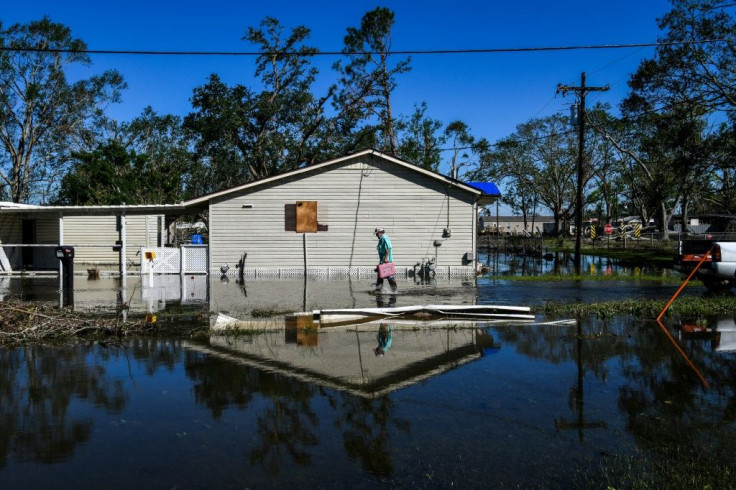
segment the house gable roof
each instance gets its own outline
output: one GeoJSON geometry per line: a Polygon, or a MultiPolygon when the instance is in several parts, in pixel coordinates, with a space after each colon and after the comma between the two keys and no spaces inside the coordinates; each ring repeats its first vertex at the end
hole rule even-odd
{"type": "Polygon", "coordinates": [[[183,202],[182,204],[187,207],[200,205],[208,202],[213,199],[239,192],[268,183],[276,182],[290,178],[294,176],[311,172],[328,167],[333,166],[354,158],[368,155],[372,155],[395,164],[399,165],[432,178],[457,187],[478,197],[485,195],[483,191],[475,186],[466,184],[455,179],[431,171],[408,162],[372,149],[368,149],[354,153],[341,157],[305,167],[274,176],[261,179],[227,189],[209,194],[183,202]]]}
{"type": "Polygon", "coordinates": [[[150,215],[167,214],[178,215],[182,214],[186,211],[183,205],[179,204],[123,205],[99,205],[79,206],[75,205],[43,206],[19,204],[14,203],[0,202],[0,214],[54,215],[73,216],[104,215],[116,215],[120,214],[133,215],[150,215]]]}

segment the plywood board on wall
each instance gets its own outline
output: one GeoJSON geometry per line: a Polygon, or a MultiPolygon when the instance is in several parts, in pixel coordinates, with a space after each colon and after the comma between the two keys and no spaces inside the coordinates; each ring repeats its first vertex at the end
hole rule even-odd
{"type": "Polygon", "coordinates": [[[317,210],[317,201],[296,201],[296,229],[297,233],[315,233],[318,231],[317,210]]]}

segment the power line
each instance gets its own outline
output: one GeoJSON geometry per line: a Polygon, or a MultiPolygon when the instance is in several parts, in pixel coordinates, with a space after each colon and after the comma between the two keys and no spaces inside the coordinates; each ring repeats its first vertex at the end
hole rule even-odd
{"type": "MultiPolygon", "coordinates": [[[[375,55],[386,54],[378,51],[325,51],[305,52],[289,51],[285,52],[241,51],[171,51],[149,50],[122,50],[76,49],[39,47],[24,47],[0,46],[0,52],[22,52],[68,54],[96,54],[158,56],[266,56],[282,55],[307,57],[324,56],[346,56],[375,55]]],[[[389,51],[388,55],[432,55],[455,54],[483,54],[537,52],[584,50],[623,49],[680,45],[698,45],[724,42],[724,39],[703,40],[618,44],[554,46],[507,48],[428,50],[407,50],[389,51]]]]}
{"type": "MultiPolygon", "coordinates": [[[[511,143],[521,144],[530,143],[543,140],[545,139],[568,135],[577,132],[576,128],[572,130],[546,134],[524,139],[518,139],[511,137],[503,138],[495,143],[488,143],[488,147],[496,147],[511,143]]],[[[438,148],[432,150],[434,151],[441,152],[448,151],[472,149],[477,148],[474,146],[462,146],[464,147],[450,148],[438,148]]]]}

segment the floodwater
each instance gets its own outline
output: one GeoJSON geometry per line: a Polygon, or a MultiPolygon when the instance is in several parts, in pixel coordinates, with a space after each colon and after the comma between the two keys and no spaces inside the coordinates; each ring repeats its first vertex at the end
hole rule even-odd
{"type": "MultiPolygon", "coordinates": [[[[313,488],[586,487],[616,485],[632,472],[630,462],[661,462],[674,442],[715,460],[730,455],[736,396],[736,320],[714,320],[707,331],[696,330],[682,319],[668,327],[690,360],[688,364],[654,322],[624,316],[559,323],[540,317],[533,323],[457,323],[427,327],[401,321],[314,329],[295,326],[254,335],[215,335],[199,338],[131,339],[119,344],[95,343],[67,346],[34,345],[0,349],[0,488],[279,488],[297,485],[313,488]]],[[[549,302],[672,296],[676,284],[629,281],[517,282],[483,278],[467,282],[440,278],[427,284],[403,281],[398,296],[370,295],[370,280],[212,280],[201,283],[191,276],[149,285],[147,279],[127,278],[123,295],[120,280],[75,278],[74,307],[82,310],[112,308],[123,300],[131,313],[157,312],[161,316],[183,307],[246,317],[256,310],[299,311],[330,307],[451,303],[533,305],[549,302]]],[[[51,302],[59,301],[58,278],[2,278],[0,295],[51,302]]],[[[703,295],[704,288],[691,287],[684,294],[703,295]]]]}

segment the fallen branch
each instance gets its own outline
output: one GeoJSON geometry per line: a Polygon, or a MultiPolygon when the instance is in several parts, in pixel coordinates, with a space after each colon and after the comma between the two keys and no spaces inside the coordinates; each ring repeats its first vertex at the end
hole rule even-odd
{"type": "Polygon", "coordinates": [[[11,300],[0,302],[0,344],[13,344],[45,340],[87,337],[96,335],[122,337],[134,334],[138,335],[150,332],[152,328],[143,321],[124,322],[119,316],[105,316],[88,313],[81,313],[66,309],[61,309],[50,305],[11,300]]]}

